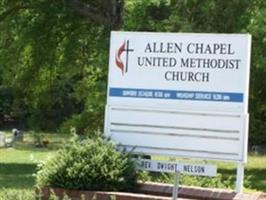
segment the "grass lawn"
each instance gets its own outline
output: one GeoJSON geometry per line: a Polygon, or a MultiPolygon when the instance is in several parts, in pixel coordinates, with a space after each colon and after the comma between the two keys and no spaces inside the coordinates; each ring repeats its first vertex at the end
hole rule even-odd
{"type": "Polygon", "coordinates": [[[261,191],[262,191],[266,192],[266,155],[260,156],[252,156],[250,157],[246,171],[246,175],[250,177],[250,184],[251,188],[261,191]]]}
{"type": "MultiPolygon", "coordinates": [[[[14,147],[8,148],[0,148],[0,200],[1,200],[1,191],[3,194],[3,191],[11,193],[14,189],[17,191],[21,191],[21,193],[33,192],[35,181],[34,173],[36,173],[37,163],[45,160],[57,150],[69,137],[69,135],[59,134],[50,134],[44,133],[42,134],[44,139],[48,139],[50,142],[46,148],[35,148],[34,143],[33,135],[29,133],[24,133],[24,142],[15,144],[14,147]]],[[[11,137],[11,134],[7,134],[7,137],[11,137]]]]}
{"type": "MultiPolygon", "coordinates": [[[[23,143],[17,143],[14,147],[10,148],[0,148],[0,196],[2,191],[10,191],[14,190],[23,192],[29,192],[33,193],[33,189],[35,184],[35,178],[33,174],[36,173],[37,163],[46,159],[54,153],[69,137],[69,135],[51,134],[43,134],[43,138],[48,139],[50,143],[49,143],[47,148],[38,148],[34,147],[33,141],[33,137],[30,133],[25,133],[25,138],[23,143]]],[[[266,155],[249,155],[248,162],[245,172],[245,191],[261,191],[266,192],[266,155]]],[[[222,174],[223,179],[230,179],[232,183],[234,181],[234,177],[236,172],[234,165],[229,163],[218,163],[218,173],[222,174]]]]}
{"type": "MultiPolygon", "coordinates": [[[[245,191],[261,191],[266,192],[266,155],[259,155],[249,154],[248,158],[248,162],[246,166],[245,167],[245,178],[244,185],[246,189],[245,191]]],[[[236,174],[235,164],[221,163],[218,166],[218,172],[226,176],[231,176],[236,174]]]]}

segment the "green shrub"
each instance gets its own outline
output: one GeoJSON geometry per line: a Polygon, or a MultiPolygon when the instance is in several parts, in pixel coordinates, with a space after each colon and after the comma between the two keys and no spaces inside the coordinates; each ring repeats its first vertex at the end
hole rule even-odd
{"type": "Polygon", "coordinates": [[[93,140],[89,139],[81,140],[76,136],[63,148],[57,152],[54,156],[41,165],[37,175],[37,182],[38,186],[44,186],[59,187],[67,189],[94,190],[117,191],[126,191],[134,189],[137,177],[134,162],[130,159],[130,155],[121,153],[117,151],[114,144],[99,137],[93,140]]]}
{"type": "Polygon", "coordinates": [[[89,115],[85,112],[81,113],[83,114],[75,114],[73,115],[64,122],[61,125],[59,132],[64,133],[70,133],[71,128],[74,127],[75,127],[77,134],[84,134],[85,130],[89,123],[90,119],[89,120],[89,115]]]}

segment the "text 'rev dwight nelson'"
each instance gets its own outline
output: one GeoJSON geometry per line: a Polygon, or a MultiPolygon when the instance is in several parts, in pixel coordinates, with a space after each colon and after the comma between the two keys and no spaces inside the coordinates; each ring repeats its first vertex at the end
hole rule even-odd
{"type": "Polygon", "coordinates": [[[210,44],[200,43],[189,43],[185,45],[182,43],[176,43],[170,42],[166,43],[160,42],[153,42],[151,43],[147,43],[144,52],[146,55],[151,54],[151,56],[143,56],[137,57],[137,62],[139,67],[164,67],[171,68],[178,67],[184,71],[167,70],[164,75],[165,80],[170,81],[177,81],[200,82],[209,82],[211,78],[208,71],[213,70],[238,70],[240,65],[241,59],[229,59],[205,58],[201,58],[203,57],[196,58],[197,55],[234,55],[235,53],[230,43],[214,43],[210,44]],[[195,57],[183,58],[177,55],[183,53],[183,50],[190,55],[195,55],[195,57]],[[163,55],[170,54],[174,56],[166,57],[163,55]],[[155,53],[161,56],[152,56],[156,54],[155,53]]]}

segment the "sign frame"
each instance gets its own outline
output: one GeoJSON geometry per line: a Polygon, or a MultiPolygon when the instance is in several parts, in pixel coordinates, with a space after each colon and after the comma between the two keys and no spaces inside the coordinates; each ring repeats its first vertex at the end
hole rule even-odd
{"type": "MultiPolygon", "coordinates": [[[[247,160],[248,126],[249,121],[248,117],[248,99],[249,87],[251,47],[251,34],[225,34],[171,33],[127,32],[111,31],[108,83],[107,100],[105,119],[105,133],[108,137],[115,138],[117,145],[122,143],[126,140],[121,140],[115,134],[120,131],[121,135],[125,133],[118,125],[118,121],[111,121],[114,119],[121,119],[123,127],[130,127],[132,130],[131,135],[136,129],[136,125],[123,120],[127,118],[131,118],[136,122],[139,116],[129,112],[128,115],[121,113],[112,113],[112,109],[117,107],[122,109],[126,107],[136,108],[141,110],[145,107],[151,110],[160,107],[159,112],[183,112],[184,116],[192,113],[203,116],[212,115],[233,115],[242,116],[243,120],[239,121],[238,127],[241,134],[236,140],[240,140],[242,159],[228,159],[203,157],[203,159],[211,160],[228,161],[233,162],[237,164],[237,178],[236,191],[241,192],[243,188],[244,166],[247,160]],[[194,61],[199,61],[198,64],[199,71],[188,77],[185,81],[192,80],[199,80],[198,75],[208,74],[208,79],[203,77],[200,82],[209,82],[210,76],[218,81],[213,83],[214,86],[208,83],[181,83],[179,77],[177,87],[172,83],[162,84],[161,77],[156,74],[156,70],[165,74],[164,78],[169,80],[172,75],[173,80],[177,79],[178,73],[189,73],[186,68],[191,69],[195,67],[194,61]],[[202,69],[203,64],[199,64],[201,59],[207,62],[206,59],[217,60],[217,69],[225,70],[216,73],[209,69],[211,65],[207,69],[202,69]],[[201,44],[207,46],[204,51],[199,50],[201,55],[196,54],[196,49],[191,50],[191,46],[200,46],[201,44]],[[162,57],[156,66],[149,63],[156,63],[156,55],[162,57]],[[173,71],[171,76],[169,71],[171,67],[182,71],[173,71]],[[143,77],[149,73],[151,73],[150,77],[145,82],[143,77]],[[132,57],[128,57],[133,54],[137,56],[132,65],[132,57]],[[143,56],[143,64],[146,59],[146,68],[139,61],[143,56]],[[215,51],[215,46],[220,45],[220,50],[215,51]],[[151,62],[148,62],[145,56],[150,56],[151,62]],[[171,64],[178,63],[178,59],[181,60],[179,66],[171,64]],[[231,60],[221,61],[227,58],[228,56],[231,60]],[[227,62],[227,67],[221,64],[227,62]],[[202,55],[205,52],[210,55],[202,55]],[[226,69],[232,69],[230,73],[226,69]],[[119,114],[125,117],[119,118],[119,114]],[[186,50],[182,49],[184,44],[186,50]],[[139,40],[136,44],[133,42],[139,40]],[[198,57],[194,59],[195,54],[198,57]],[[185,63],[183,59],[187,59],[185,63]]],[[[209,132],[216,130],[217,133],[222,132],[233,133],[236,129],[221,130],[210,127],[195,127],[191,126],[183,127],[182,131],[186,130],[193,131],[193,129],[209,132]]],[[[180,154],[173,155],[174,156],[202,159],[202,157],[192,156],[183,156],[180,154]]],[[[142,124],[150,128],[157,123],[142,124]]],[[[145,132],[152,132],[152,129],[145,132]]],[[[146,117],[150,115],[142,114],[146,117]]],[[[227,139],[223,135],[222,139],[227,139]]]]}

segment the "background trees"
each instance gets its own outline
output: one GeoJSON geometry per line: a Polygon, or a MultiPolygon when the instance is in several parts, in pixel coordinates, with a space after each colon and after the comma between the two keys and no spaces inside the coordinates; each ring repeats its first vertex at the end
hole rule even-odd
{"type": "Polygon", "coordinates": [[[59,127],[64,131],[68,131],[70,126],[75,126],[80,134],[102,126],[107,75],[109,39],[110,30],[117,29],[136,31],[197,32],[232,33],[251,33],[253,37],[251,75],[250,108],[251,117],[250,138],[252,143],[266,143],[266,137],[263,132],[266,128],[266,80],[266,59],[264,53],[266,49],[265,33],[266,5],[262,0],[204,1],[196,0],[148,0],[144,1],[136,0],[99,0],[95,1],[85,0],[61,0],[57,1],[45,0],[38,0],[14,1],[0,0],[0,120],[14,119],[16,123],[22,124],[28,128],[55,130],[59,127]]]}

